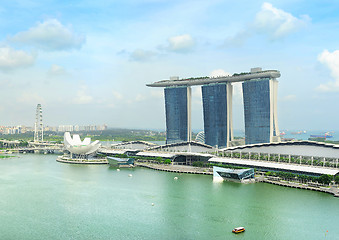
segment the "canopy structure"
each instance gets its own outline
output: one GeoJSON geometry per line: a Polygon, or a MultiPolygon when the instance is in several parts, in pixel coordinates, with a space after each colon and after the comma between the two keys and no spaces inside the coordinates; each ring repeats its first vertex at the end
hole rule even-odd
{"type": "Polygon", "coordinates": [[[333,176],[339,174],[339,170],[337,169],[327,168],[321,167],[309,166],[294,164],[279,163],[275,162],[264,161],[246,160],[242,159],[226,158],[213,157],[208,160],[209,162],[218,163],[231,164],[233,165],[246,167],[266,170],[267,171],[279,171],[290,172],[294,173],[310,175],[319,176],[326,174],[333,176]]]}

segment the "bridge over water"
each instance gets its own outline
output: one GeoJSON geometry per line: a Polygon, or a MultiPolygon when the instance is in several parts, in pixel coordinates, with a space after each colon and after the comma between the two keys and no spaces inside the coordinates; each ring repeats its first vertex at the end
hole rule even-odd
{"type": "Polygon", "coordinates": [[[50,143],[46,142],[29,142],[27,147],[20,147],[21,142],[17,140],[13,141],[4,140],[0,140],[0,142],[3,146],[7,148],[8,149],[2,152],[7,152],[28,153],[61,153],[64,149],[64,148],[63,144],[50,143]]]}

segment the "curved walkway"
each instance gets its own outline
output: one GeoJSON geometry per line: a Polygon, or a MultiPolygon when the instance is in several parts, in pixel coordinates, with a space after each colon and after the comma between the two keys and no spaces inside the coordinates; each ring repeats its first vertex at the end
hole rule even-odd
{"type": "Polygon", "coordinates": [[[58,162],[73,164],[108,164],[108,161],[105,159],[89,159],[91,160],[85,159],[71,159],[59,158],[59,157],[55,160],[58,162]]]}
{"type": "Polygon", "coordinates": [[[263,179],[262,182],[273,184],[281,186],[295,188],[308,190],[317,191],[333,194],[335,197],[339,197],[339,189],[337,188],[330,188],[322,187],[316,188],[318,187],[312,187],[305,184],[301,184],[292,182],[288,182],[274,181],[266,179],[263,179]]]}
{"type": "Polygon", "coordinates": [[[206,168],[195,167],[191,166],[179,165],[167,165],[159,164],[145,163],[141,162],[143,163],[135,163],[136,166],[144,167],[156,170],[163,171],[179,173],[198,174],[209,175],[213,175],[213,173],[212,169],[206,168]]]}

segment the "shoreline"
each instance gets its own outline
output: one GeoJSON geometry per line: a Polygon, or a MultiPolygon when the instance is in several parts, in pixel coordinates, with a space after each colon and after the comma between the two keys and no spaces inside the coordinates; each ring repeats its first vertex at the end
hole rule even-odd
{"type": "Polygon", "coordinates": [[[135,166],[138,166],[147,168],[160,171],[164,171],[178,173],[196,174],[209,175],[213,175],[213,171],[212,171],[208,168],[203,168],[190,166],[182,165],[174,165],[168,164],[170,165],[157,164],[145,163],[135,162],[135,166]]]}
{"type": "Polygon", "coordinates": [[[87,159],[83,159],[71,160],[65,159],[58,157],[56,160],[57,162],[73,164],[108,164],[108,161],[105,159],[101,159],[94,161],[88,161],[87,159]]]}
{"type": "Polygon", "coordinates": [[[265,179],[264,179],[260,181],[262,182],[272,184],[285,187],[295,188],[307,190],[315,191],[332,194],[335,197],[339,197],[339,189],[330,187],[331,188],[322,187],[316,188],[318,187],[312,187],[305,184],[301,184],[292,182],[286,182],[276,181],[265,179]]]}
{"type": "MultiPolygon", "coordinates": [[[[136,166],[143,167],[155,170],[162,171],[177,173],[197,174],[208,175],[213,175],[213,171],[211,169],[207,168],[194,167],[190,166],[182,165],[165,165],[161,164],[141,163],[135,163],[136,166]]],[[[256,177],[256,182],[262,182],[276,185],[284,187],[296,188],[301,189],[315,191],[332,194],[335,197],[339,197],[339,188],[313,187],[309,186],[305,184],[301,184],[292,182],[286,182],[269,180],[263,177],[256,177]]]]}

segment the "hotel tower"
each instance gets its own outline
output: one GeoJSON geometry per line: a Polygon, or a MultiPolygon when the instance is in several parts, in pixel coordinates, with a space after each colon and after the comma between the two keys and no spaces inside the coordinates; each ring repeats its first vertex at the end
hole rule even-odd
{"type": "Polygon", "coordinates": [[[152,87],[164,87],[166,119],[166,132],[167,134],[166,143],[170,143],[191,141],[191,86],[201,86],[202,94],[205,143],[212,146],[221,147],[227,147],[231,146],[233,139],[233,123],[232,106],[233,88],[232,83],[238,82],[242,82],[244,106],[245,128],[245,140],[246,144],[280,142],[277,114],[277,94],[278,82],[276,78],[280,77],[280,72],[276,70],[268,70],[264,71],[260,68],[252,68],[251,72],[211,78],[207,77],[197,78],[179,79],[179,77],[171,77],[170,80],[164,80],[146,85],[152,87]]]}

